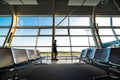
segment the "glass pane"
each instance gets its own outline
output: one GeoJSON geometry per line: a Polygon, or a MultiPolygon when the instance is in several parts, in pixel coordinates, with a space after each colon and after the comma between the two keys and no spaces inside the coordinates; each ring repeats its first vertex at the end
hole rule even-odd
{"type": "Polygon", "coordinates": [[[89,29],[70,29],[70,35],[91,35],[91,30],[89,29]]]}
{"type": "Polygon", "coordinates": [[[12,42],[11,46],[35,46],[36,41],[36,37],[14,37],[12,42]]]}
{"type": "Polygon", "coordinates": [[[56,26],[68,26],[68,17],[65,18],[65,17],[56,17],[55,20],[56,23],[55,24],[56,26]],[[63,19],[64,19],[64,20],[63,19]],[[63,20],[63,21],[62,20],[63,20]],[[61,21],[62,21],[62,22],[61,21]],[[58,25],[59,24],[59,25],[58,25]]]}
{"type": "Polygon", "coordinates": [[[71,37],[72,46],[95,46],[94,42],[93,37],[71,37]]]}
{"type": "Polygon", "coordinates": [[[70,26],[90,26],[90,17],[70,17],[70,26]]]}
{"type": "Polygon", "coordinates": [[[6,37],[0,37],[0,46],[2,47],[4,43],[6,37]]]}
{"type": "Polygon", "coordinates": [[[1,28],[0,31],[0,35],[7,35],[7,34],[9,30],[10,29],[5,29],[1,28]]]}
{"type": "Polygon", "coordinates": [[[120,29],[114,29],[117,35],[120,35],[120,29]]]}
{"type": "Polygon", "coordinates": [[[0,26],[11,26],[12,21],[12,17],[4,16],[0,16],[0,26]]]}
{"type": "Polygon", "coordinates": [[[40,35],[52,35],[52,29],[40,29],[40,35]]]}
{"type": "Polygon", "coordinates": [[[57,47],[58,53],[59,55],[59,52],[65,52],[63,53],[67,52],[70,52],[70,47],[57,47]]]}
{"type": "Polygon", "coordinates": [[[18,26],[38,26],[38,17],[32,16],[19,16],[18,19],[18,26]]]}
{"type": "Polygon", "coordinates": [[[57,41],[57,45],[60,46],[70,46],[70,44],[69,37],[57,37],[55,38],[57,41]]]}
{"type": "MultiPolygon", "coordinates": [[[[41,52],[45,52],[44,55],[44,56],[48,56],[47,52],[51,53],[52,51],[51,52],[52,48],[50,47],[37,47],[37,51],[38,49],[41,54],[41,52]]],[[[51,55],[50,54],[50,56],[51,56],[51,55]]]]}
{"type": "MultiPolygon", "coordinates": [[[[30,47],[32,46],[28,47],[30,46],[25,47],[27,46],[14,46],[14,48],[21,49],[35,49],[35,47],[30,47]]],[[[11,47],[12,47],[12,46],[11,45],[11,47]]]]}
{"type": "Polygon", "coordinates": [[[49,16],[49,17],[46,16],[42,17],[41,15],[40,19],[40,23],[39,21],[41,27],[44,26],[52,26],[53,25],[53,21],[52,23],[53,19],[53,18],[49,16]]]}
{"type": "Polygon", "coordinates": [[[107,36],[103,37],[105,36],[100,36],[102,43],[104,43],[114,41],[116,40],[114,36],[106,37],[107,36]]]}
{"type": "Polygon", "coordinates": [[[68,30],[66,29],[56,29],[56,35],[68,35],[68,30]]]}
{"type": "MultiPolygon", "coordinates": [[[[72,47],[72,51],[74,52],[78,52],[80,56],[80,52],[84,49],[90,48],[88,47],[72,47]]],[[[73,55],[74,55],[74,54],[73,53],[73,55]]]]}
{"type": "Polygon", "coordinates": [[[52,37],[40,37],[38,38],[38,42],[37,46],[51,46],[52,44],[52,37]]]}
{"type": "Polygon", "coordinates": [[[38,34],[38,30],[36,29],[17,29],[16,32],[15,36],[16,35],[37,35],[38,34]]]}
{"type": "Polygon", "coordinates": [[[99,35],[114,35],[112,29],[99,29],[99,35]]]}
{"type": "Polygon", "coordinates": [[[96,17],[96,22],[98,25],[99,26],[110,26],[110,17],[96,17]]]}
{"type": "Polygon", "coordinates": [[[113,26],[120,26],[120,17],[113,17],[112,20],[113,22],[113,26]]]}
{"type": "Polygon", "coordinates": [[[117,37],[120,39],[120,36],[117,37]]]}

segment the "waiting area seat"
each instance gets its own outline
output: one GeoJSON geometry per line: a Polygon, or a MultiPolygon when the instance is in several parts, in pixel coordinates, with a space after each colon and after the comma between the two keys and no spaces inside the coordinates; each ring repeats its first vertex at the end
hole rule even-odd
{"type": "Polygon", "coordinates": [[[43,64],[42,60],[45,58],[47,57],[45,57],[40,55],[40,54],[39,50],[35,50],[36,60],[35,59],[35,64],[43,64]]]}
{"type": "MultiPolygon", "coordinates": [[[[80,57],[80,60],[83,60],[87,65],[91,65],[95,67],[92,67],[92,69],[97,68],[102,70],[106,72],[106,74],[98,76],[95,75],[93,78],[95,80],[101,80],[103,79],[108,80],[105,78],[111,78],[116,80],[120,80],[120,48],[104,48],[100,49],[88,49],[82,50],[80,57]]],[[[39,56],[39,51],[37,51],[33,49],[25,49],[9,48],[0,48],[0,80],[6,80],[10,78],[14,80],[18,80],[19,79],[18,76],[19,71],[27,67],[32,63],[37,60],[41,59],[41,56],[39,56]]],[[[91,71],[90,69],[89,71],[91,71]]]]}
{"type": "Polygon", "coordinates": [[[83,64],[86,58],[87,52],[88,50],[87,49],[83,49],[81,53],[80,52],[80,57],[76,57],[79,59],[79,63],[81,63],[82,62],[83,64]]]}
{"type": "Polygon", "coordinates": [[[30,61],[35,61],[37,59],[37,55],[35,54],[35,50],[31,49],[26,49],[27,54],[29,62],[30,61]]]}
{"type": "Polygon", "coordinates": [[[101,49],[96,49],[95,55],[93,60],[92,61],[92,65],[98,66],[97,67],[102,69],[106,71],[106,75],[100,76],[96,76],[92,79],[98,80],[101,80],[106,78],[107,80],[109,78],[119,80],[120,78],[120,69],[119,71],[120,61],[119,63],[120,59],[120,48],[105,48],[101,49]],[[111,74],[116,75],[113,77],[111,75],[111,74]],[[115,69],[117,70],[112,70],[115,69]],[[114,74],[116,73],[117,75],[114,74]],[[115,77],[117,78],[114,78],[115,77]]]}
{"type": "Polygon", "coordinates": [[[95,48],[91,49],[88,49],[86,56],[86,61],[84,62],[88,63],[91,63],[94,58],[94,57],[96,50],[95,48]]]}
{"type": "Polygon", "coordinates": [[[18,71],[22,69],[27,67],[28,66],[33,62],[31,61],[37,59],[36,55],[35,54],[34,50],[19,49],[15,48],[0,48],[0,80],[6,80],[10,78],[13,80],[18,80],[17,74],[18,76],[18,71]]]}
{"type": "Polygon", "coordinates": [[[13,78],[13,79],[18,80],[18,76],[16,75],[18,75],[18,71],[26,67],[30,64],[32,63],[28,60],[27,52],[26,54],[26,49],[21,49],[11,48],[14,61],[15,65],[14,64],[15,74],[13,78]]]}
{"type": "Polygon", "coordinates": [[[118,80],[120,80],[120,48],[103,48],[99,49],[86,49],[82,50],[81,55],[80,54],[81,60],[82,60],[87,64],[93,65],[94,66],[105,71],[106,73],[105,75],[99,76],[94,76],[93,79],[96,80],[103,80],[103,79],[107,80],[108,78],[118,80]],[[85,57],[82,57],[83,56],[85,57]]]}
{"type": "Polygon", "coordinates": [[[0,48],[0,80],[6,80],[10,78],[14,75],[14,61],[12,53],[10,48],[0,48]]]}

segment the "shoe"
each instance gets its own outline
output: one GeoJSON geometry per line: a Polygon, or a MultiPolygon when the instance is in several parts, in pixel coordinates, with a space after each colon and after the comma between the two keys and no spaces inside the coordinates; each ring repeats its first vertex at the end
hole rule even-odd
{"type": "Polygon", "coordinates": [[[54,59],[57,61],[58,61],[58,59],[54,59]]]}

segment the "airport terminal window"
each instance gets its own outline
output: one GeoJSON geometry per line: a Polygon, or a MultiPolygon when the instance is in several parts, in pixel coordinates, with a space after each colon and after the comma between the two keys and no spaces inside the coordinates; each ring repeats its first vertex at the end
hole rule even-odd
{"type": "Polygon", "coordinates": [[[89,46],[87,47],[91,46],[95,46],[93,39],[93,37],[71,37],[72,46],[89,46]],[[90,45],[89,43],[90,41],[90,45]]]}
{"type": "Polygon", "coordinates": [[[38,29],[17,29],[16,32],[15,36],[16,35],[37,35],[38,33],[38,29]]]}
{"type": "Polygon", "coordinates": [[[100,36],[102,43],[111,42],[111,41],[115,41],[117,39],[113,36],[100,36]]]}
{"type": "Polygon", "coordinates": [[[55,38],[57,41],[57,45],[60,46],[70,46],[70,43],[69,36],[59,36],[61,37],[56,36],[55,38]]]}
{"type": "Polygon", "coordinates": [[[98,25],[99,26],[110,26],[110,17],[96,17],[96,22],[98,25]]]}
{"type": "Polygon", "coordinates": [[[70,17],[70,26],[90,26],[90,17],[70,17]]]}
{"type": "Polygon", "coordinates": [[[68,29],[56,29],[55,33],[56,31],[56,35],[68,35],[68,29]]]}
{"type": "MultiPolygon", "coordinates": [[[[57,47],[58,52],[64,52],[63,53],[67,52],[71,52],[70,47],[57,47]]],[[[72,55],[70,53],[67,55],[72,55]]],[[[61,53],[59,53],[59,54],[60,54],[61,53]]]]}
{"type": "Polygon", "coordinates": [[[113,35],[114,36],[112,29],[108,29],[104,28],[105,29],[99,29],[99,35],[113,35]]]}
{"type": "Polygon", "coordinates": [[[114,26],[119,26],[120,28],[120,17],[112,17],[113,25],[114,26]]]}
{"type": "Polygon", "coordinates": [[[0,37],[0,47],[2,47],[4,43],[6,37],[0,37]]]}
{"type": "Polygon", "coordinates": [[[37,46],[51,46],[52,44],[52,37],[44,36],[42,37],[41,35],[39,38],[38,36],[38,41],[37,46]]]}
{"type": "Polygon", "coordinates": [[[38,26],[38,18],[40,17],[34,16],[19,16],[18,19],[18,26],[38,26]]]}
{"type": "Polygon", "coordinates": [[[40,51],[40,53],[44,53],[44,55],[42,54],[44,56],[51,56],[51,54],[48,54],[52,52],[51,49],[51,47],[40,47],[38,45],[36,49],[40,51]]]}
{"type": "Polygon", "coordinates": [[[60,16],[56,16],[56,18],[55,18],[55,24],[58,27],[58,26],[68,26],[68,17],[60,17],[60,16]],[[64,20],[63,19],[64,19],[64,20]],[[62,20],[63,20],[63,21],[62,20]],[[61,22],[62,21],[62,22],[61,22]],[[58,25],[59,24],[59,25],[58,25]]]}
{"type": "MultiPolygon", "coordinates": [[[[60,24],[55,28],[55,39],[57,40],[57,44],[59,47],[58,46],[58,51],[66,51],[70,52],[71,50],[74,51],[79,51],[86,48],[92,47],[96,47],[91,30],[91,28],[90,24],[91,20],[90,17],[86,16],[69,16],[69,18],[62,15],[56,16],[55,17],[55,24],[56,26],[59,22],[60,24]],[[70,35],[68,34],[68,30],[69,28],[70,33],[70,35]],[[63,20],[61,23],[60,22],[62,20],[63,20]],[[62,19],[66,18],[65,19],[65,20],[62,19]],[[68,28],[66,27],[70,27],[68,28]],[[70,42],[71,40],[71,44],[70,42]]],[[[25,46],[30,47],[35,47],[41,51],[39,52],[51,52],[52,41],[53,21],[53,17],[49,15],[42,15],[38,16],[19,16],[18,23],[19,24],[18,27],[19,27],[23,26],[23,27],[21,28],[17,28],[17,30],[12,42],[11,46],[18,47],[16,46],[23,47],[25,46]],[[39,37],[36,35],[38,35],[38,31],[40,29],[39,37]],[[24,26],[25,26],[29,26],[27,28],[25,27],[24,29],[24,26]],[[33,19],[33,22],[31,23],[28,22],[32,21],[33,19]],[[38,43],[37,41],[38,38],[38,43]],[[22,44],[25,43],[27,44],[22,44]],[[36,44],[37,42],[37,46],[36,44]],[[29,27],[31,28],[28,28],[29,27]]],[[[99,32],[102,43],[108,42],[111,41],[116,40],[113,33],[111,29],[111,21],[110,17],[96,17],[96,21],[98,24],[99,28],[99,32]]],[[[118,25],[116,19],[116,17],[112,17],[113,25],[118,25]]],[[[119,35],[119,31],[119,30],[115,28],[116,34],[119,35]]],[[[120,38],[119,36],[117,37],[120,38]]],[[[119,20],[118,18],[117,20],[119,20]]]]}
{"type": "Polygon", "coordinates": [[[52,37],[52,29],[40,29],[40,35],[51,35],[52,37]]]}
{"type": "Polygon", "coordinates": [[[2,47],[6,38],[7,35],[11,26],[12,21],[12,17],[10,16],[6,16],[8,15],[4,16],[0,16],[0,46],[2,47]]]}
{"type": "Polygon", "coordinates": [[[116,33],[116,34],[120,36],[120,28],[118,29],[114,29],[116,33]]]}
{"type": "Polygon", "coordinates": [[[9,30],[8,28],[1,28],[0,31],[0,36],[3,35],[5,35],[6,36],[9,30]]]}
{"type": "Polygon", "coordinates": [[[22,47],[27,46],[35,46],[36,41],[36,37],[14,37],[12,42],[11,46],[24,46],[22,47]]]}
{"type": "Polygon", "coordinates": [[[53,18],[50,16],[40,16],[40,18],[39,22],[41,27],[46,26],[44,27],[51,26],[53,25],[53,18]]]}
{"type": "Polygon", "coordinates": [[[10,16],[0,16],[0,26],[5,27],[5,26],[9,26],[10,28],[12,21],[12,17],[10,16]]]}
{"type": "MultiPolygon", "coordinates": [[[[81,50],[86,49],[90,47],[85,47],[79,46],[81,47],[72,47],[72,51],[74,52],[78,52],[83,51],[81,50]]],[[[73,53],[73,55],[76,55],[76,54],[73,53]]],[[[81,53],[77,53],[79,54],[81,53]]],[[[91,48],[92,48],[92,47],[91,46],[91,48]]],[[[78,56],[79,55],[77,55],[77,56],[78,56]]]]}
{"type": "Polygon", "coordinates": [[[91,32],[91,30],[89,29],[70,29],[70,35],[92,35],[91,32]]]}

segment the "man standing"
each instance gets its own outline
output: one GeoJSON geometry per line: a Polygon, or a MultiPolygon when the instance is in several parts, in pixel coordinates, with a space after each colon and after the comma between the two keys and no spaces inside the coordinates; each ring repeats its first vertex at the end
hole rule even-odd
{"type": "Polygon", "coordinates": [[[53,59],[51,60],[57,60],[55,61],[59,60],[57,58],[58,53],[57,50],[57,45],[56,44],[57,40],[54,40],[52,45],[53,53],[53,59]]]}

